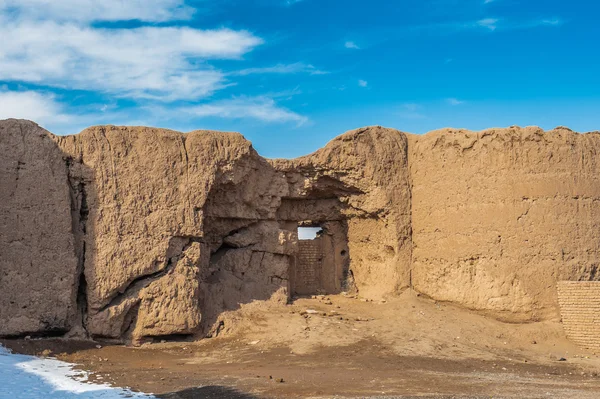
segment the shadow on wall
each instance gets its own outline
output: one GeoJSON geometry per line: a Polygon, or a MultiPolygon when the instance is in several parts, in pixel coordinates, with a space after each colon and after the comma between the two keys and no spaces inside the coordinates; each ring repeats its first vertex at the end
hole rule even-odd
{"type": "MultiPolygon", "coordinates": [[[[30,291],[43,292],[43,300],[25,310],[18,307],[25,301],[2,294],[2,304],[13,301],[0,309],[0,319],[17,320],[26,312],[36,328],[10,328],[1,335],[68,333],[70,337],[88,336],[119,342],[217,335],[224,328],[221,314],[257,300],[288,301],[292,294],[336,293],[353,287],[353,275],[349,268],[352,251],[354,273],[367,287],[371,269],[378,264],[397,269],[393,253],[380,262],[373,232],[383,223],[374,204],[368,210],[355,208],[365,201],[355,201],[350,211],[347,198],[367,196],[368,188],[357,188],[348,176],[343,182],[333,165],[270,163],[258,155],[241,135],[215,132],[193,132],[185,134],[160,129],[106,126],[93,127],[75,136],[56,137],[31,122],[10,121],[10,140],[2,149],[24,145],[10,161],[1,187],[27,187],[22,196],[36,203],[17,215],[36,221],[26,229],[30,233],[40,229],[44,234],[30,234],[17,243],[0,244],[36,248],[40,254],[35,262],[21,261],[15,249],[14,263],[19,270],[28,271],[27,278],[2,278],[1,283],[9,282],[30,299],[30,291]],[[319,262],[311,264],[315,285],[297,284],[299,247],[297,233],[298,225],[318,225],[322,227],[319,262]],[[36,161],[37,180],[23,174],[23,165],[36,161]],[[51,258],[41,256],[50,248],[59,248],[51,258]],[[61,196],[51,205],[45,200],[58,192],[61,196]],[[35,153],[41,148],[49,154],[46,158],[35,153]],[[39,290],[27,286],[29,281],[40,285],[39,290]],[[54,175],[59,180],[43,184],[54,175]],[[51,241],[59,235],[65,242],[51,241]],[[68,309],[68,316],[55,310],[68,309]],[[53,173],[39,174],[49,167],[53,173]],[[32,186],[41,192],[31,195],[32,186]],[[58,215],[56,224],[49,214],[58,215]]],[[[358,152],[358,159],[366,158],[375,133],[354,132],[351,140],[335,141],[332,148],[356,148],[355,144],[365,140],[365,150],[358,152]]],[[[1,214],[14,215],[15,201],[0,205],[1,214]]],[[[0,263],[3,273],[13,273],[14,265],[0,263]]],[[[389,240],[397,245],[396,234],[389,234],[389,240]]],[[[389,132],[394,141],[402,136],[389,132]]],[[[361,173],[352,179],[365,180],[361,173]]]]}

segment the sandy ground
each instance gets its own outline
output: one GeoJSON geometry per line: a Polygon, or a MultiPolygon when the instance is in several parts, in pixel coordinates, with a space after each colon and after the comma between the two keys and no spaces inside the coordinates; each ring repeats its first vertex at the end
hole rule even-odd
{"type": "Polygon", "coordinates": [[[206,398],[304,397],[422,397],[439,398],[600,398],[600,356],[577,347],[566,341],[560,322],[509,324],[450,305],[437,303],[406,291],[402,296],[383,302],[369,302],[356,298],[339,295],[296,300],[292,305],[284,306],[262,302],[244,305],[241,310],[223,315],[223,327],[218,337],[192,342],[168,342],[145,345],[139,348],[108,346],[97,348],[95,343],[54,340],[3,341],[4,345],[18,352],[52,354],[63,360],[79,364],[81,368],[94,372],[95,379],[173,399],[206,398]]]}

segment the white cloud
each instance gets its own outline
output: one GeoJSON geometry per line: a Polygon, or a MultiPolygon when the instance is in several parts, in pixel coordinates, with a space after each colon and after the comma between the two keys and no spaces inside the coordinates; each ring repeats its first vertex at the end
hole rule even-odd
{"type": "Polygon", "coordinates": [[[349,49],[360,49],[360,48],[355,42],[351,41],[347,41],[346,43],[345,41],[345,47],[349,49]]]}
{"type": "Polygon", "coordinates": [[[178,108],[175,112],[179,112],[196,117],[215,117],[231,119],[243,119],[247,118],[259,120],[265,122],[277,123],[286,122],[294,122],[301,124],[306,122],[307,118],[285,108],[278,106],[272,98],[264,97],[238,97],[232,99],[217,101],[210,103],[178,108]]]}
{"type": "Polygon", "coordinates": [[[359,86],[362,87],[366,87],[368,86],[368,82],[364,80],[359,80],[358,83],[359,86]]]}
{"type": "Polygon", "coordinates": [[[153,22],[163,22],[173,20],[190,18],[193,14],[193,8],[186,6],[184,0],[58,0],[0,0],[0,14],[9,12],[18,18],[64,21],[105,21],[138,20],[153,22]]]}
{"type": "Polygon", "coordinates": [[[563,24],[565,22],[559,18],[554,17],[556,18],[551,18],[542,20],[541,23],[541,24],[545,25],[549,25],[558,26],[563,24]]]}
{"type": "Polygon", "coordinates": [[[486,18],[477,21],[477,25],[489,29],[493,31],[497,28],[498,19],[492,18],[486,18]]]}
{"type": "Polygon", "coordinates": [[[0,80],[39,83],[49,86],[101,91],[121,96],[155,98],[164,100],[193,99],[209,95],[227,84],[223,73],[204,63],[211,59],[237,59],[262,43],[261,39],[246,31],[236,31],[228,29],[198,30],[186,27],[144,27],[133,29],[100,29],[68,23],[42,22],[4,19],[0,17],[0,36],[3,40],[0,46],[0,80]]]}
{"type": "Polygon", "coordinates": [[[250,68],[244,69],[230,73],[232,75],[244,76],[254,74],[284,74],[307,73],[311,75],[319,75],[328,74],[328,72],[320,70],[310,64],[298,63],[291,64],[278,64],[274,66],[268,67],[260,67],[250,68]]]}
{"type": "Polygon", "coordinates": [[[449,98],[445,101],[449,104],[453,106],[457,106],[463,104],[465,102],[455,98],[449,98]]]}
{"type": "Polygon", "coordinates": [[[60,124],[69,122],[73,118],[63,113],[62,106],[56,101],[54,95],[47,95],[32,91],[23,91],[19,92],[13,91],[0,91],[0,120],[11,118],[33,120],[40,123],[56,123],[60,124]]]}

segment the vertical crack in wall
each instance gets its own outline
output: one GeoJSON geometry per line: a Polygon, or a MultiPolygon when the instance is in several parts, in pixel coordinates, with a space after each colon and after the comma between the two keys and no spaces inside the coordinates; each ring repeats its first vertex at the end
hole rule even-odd
{"type": "Polygon", "coordinates": [[[86,326],[87,316],[87,283],[85,275],[87,222],[89,217],[89,210],[86,186],[83,176],[78,175],[74,170],[76,161],[71,157],[67,157],[65,160],[70,191],[71,203],[72,230],[74,242],[75,253],[78,262],[77,265],[74,295],[75,295],[74,302],[76,306],[74,318],[71,328],[72,335],[88,337],[86,326]]]}
{"type": "MultiPolygon", "coordinates": [[[[408,228],[408,239],[410,240],[409,251],[409,289],[414,291],[413,280],[413,270],[414,266],[413,257],[414,248],[413,223],[413,200],[412,202],[413,194],[413,176],[411,156],[411,146],[410,142],[411,138],[404,134],[406,141],[406,169],[408,172],[408,197],[407,195],[409,213],[408,218],[409,223],[408,228]]],[[[418,140],[418,138],[412,138],[412,140],[418,140]]]]}

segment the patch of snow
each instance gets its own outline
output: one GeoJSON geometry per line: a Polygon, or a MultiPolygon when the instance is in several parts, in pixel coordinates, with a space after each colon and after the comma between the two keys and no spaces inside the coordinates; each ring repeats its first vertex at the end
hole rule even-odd
{"type": "Polygon", "coordinates": [[[5,348],[0,345],[0,398],[21,399],[108,399],[141,398],[150,399],[154,396],[132,392],[127,389],[111,387],[107,384],[93,384],[87,382],[89,375],[83,372],[74,370],[74,365],[51,358],[39,358],[32,356],[13,354],[5,348]]]}

